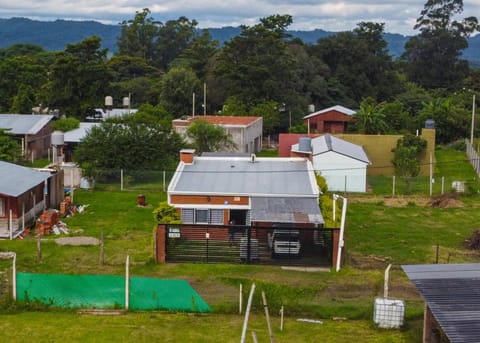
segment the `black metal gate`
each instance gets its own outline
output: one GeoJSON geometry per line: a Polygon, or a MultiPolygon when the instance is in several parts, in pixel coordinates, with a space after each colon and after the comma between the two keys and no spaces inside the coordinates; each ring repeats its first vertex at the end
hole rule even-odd
{"type": "Polygon", "coordinates": [[[334,231],[339,229],[313,228],[301,228],[291,227],[287,229],[280,229],[251,226],[173,225],[167,224],[165,233],[166,257],[166,262],[227,263],[247,263],[277,265],[324,266],[330,267],[332,264],[334,231]]]}

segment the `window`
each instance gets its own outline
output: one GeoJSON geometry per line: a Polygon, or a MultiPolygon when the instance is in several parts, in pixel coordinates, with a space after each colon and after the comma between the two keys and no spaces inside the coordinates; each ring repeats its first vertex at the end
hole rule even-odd
{"type": "Polygon", "coordinates": [[[195,223],[198,224],[208,224],[209,222],[208,214],[208,210],[206,209],[196,209],[195,212],[195,223]]]}
{"type": "Polygon", "coordinates": [[[4,198],[0,198],[0,216],[5,216],[5,200],[4,198]]]}
{"type": "Polygon", "coordinates": [[[182,209],[182,223],[187,224],[208,224],[223,225],[224,221],[224,213],[223,209],[182,209]]]}

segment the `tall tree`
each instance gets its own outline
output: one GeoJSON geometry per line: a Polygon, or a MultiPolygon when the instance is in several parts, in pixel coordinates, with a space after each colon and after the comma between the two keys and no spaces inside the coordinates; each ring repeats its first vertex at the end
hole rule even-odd
{"type": "Polygon", "coordinates": [[[169,20],[164,25],[159,28],[158,37],[156,45],[156,52],[157,56],[155,60],[156,65],[163,70],[168,70],[170,63],[176,59],[192,42],[196,36],[196,31],[197,21],[189,19],[181,15],[177,20],[169,20]]]}
{"type": "Polygon", "coordinates": [[[54,63],[51,67],[50,74],[50,81],[48,85],[49,97],[49,105],[60,109],[68,115],[80,118],[85,115],[87,109],[103,103],[103,100],[107,93],[108,84],[111,78],[106,63],[107,49],[101,49],[101,39],[96,36],[92,36],[76,44],[68,44],[65,50],[57,55],[54,63]]]}
{"type": "Polygon", "coordinates": [[[393,62],[386,49],[387,44],[384,38],[384,23],[361,22],[353,32],[343,32],[319,40],[317,45],[312,47],[312,54],[326,63],[330,70],[329,83],[339,85],[339,87],[328,87],[336,90],[337,94],[330,95],[334,100],[343,102],[352,100],[358,104],[364,97],[371,97],[378,101],[383,101],[391,99],[401,90],[400,83],[394,68],[393,62]]]}
{"type": "Polygon", "coordinates": [[[144,8],[141,12],[137,11],[133,20],[121,21],[121,32],[117,42],[118,48],[118,54],[141,58],[151,62],[156,58],[156,44],[161,23],[154,20],[150,15],[151,11],[147,8],[144,8]]]}
{"type": "MultiPolygon", "coordinates": [[[[177,118],[187,114],[192,113],[193,101],[193,93],[199,95],[201,89],[200,82],[195,74],[191,69],[183,68],[173,67],[163,77],[161,81],[161,85],[160,104],[170,113],[177,118]]],[[[195,104],[195,112],[199,109],[201,104],[199,100],[195,104]]]]}
{"type": "Polygon", "coordinates": [[[468,63],[461,58],[461,51],[468,47],[467,37],[479,29],[477,18],[472,16],[459,21],[453,18],[463,12],[463,0],[427,0],[414,28],[420,31],[419,35],[413,37],[405,44],[405,51],[402,57],[406,62],[406,70],[409,80],[415,82],[428,89],[435,88],[443,88],[454,89],[459,87],[460,83],[468,73],[468,63]]]}
{"type": "Polygon", "coordinates": [[[251,27],[243,26],[241,34],[225,44],[217,59],[215,73],[222,82],[220,86],[229,96],[234,95],[249,108],[260,102],[266,101],[287,102],[287,98],[297,91],[295,57],[290,53],[286,40],[287,36],[286,29],[292,22],[292,17],[288,15],[276,15],[260,19],[260,23],[251,27]]]}

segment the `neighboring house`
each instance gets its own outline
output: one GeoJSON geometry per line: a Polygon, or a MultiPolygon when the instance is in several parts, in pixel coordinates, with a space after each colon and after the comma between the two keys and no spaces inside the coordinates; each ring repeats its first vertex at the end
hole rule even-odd
{"type": "Polygon", "coordinates": [[[345,133],[347,129],[347,124],[353,120],[352,116],[357,112],[348,108],[338,105],[321,110],[311,113],[303,118],[304,122],[307,126],[309,134],[322,133],[345,133]]]}
{"type": "Polygon", "coordinates": [[[425,301],[423,338],[423,342],[430,343],[449,342],[454,343],[479,342],[480,332],[480,263],[470,263],[468,264],[441,264],[419,265],[402,265],[403,269],[422,297],[425,301]]]}
{"type": "Polygon", "coordinates": [[[98,126],[101,124],[99,123],[81,122],[79,127],[73,130],[68,131],[64,133],[64,145],[63,149],[64,159],[65,162],[69,162],[73,161],[73,153],[76,147],[81,140],[87,136],[87,135],[94,126],[98,126]]]}
{"type": "Polygon", "coordinates": [[[95,120],[93,121],[105,120],[111,118],[128,116],[128,115],[136,113],[139,109],[121,108],[113,108],[109,109],[97,108],[93,111],[95,111],[94,115],[85,117],[88,120],[95,120]]]}
{"type": "Polygon", "coordinates": [[[185,136],[187,128],[196,120],[204,120],[211,124],[219,125],[225,129],[231,136],[237,147],[231,152],[250,153],[255,153],[262,150],[262,143],[263,121],[263,117],[241,116],[208,116],[201,116],[189,117],[186,119],[175,119],[172,123],[174,131],[179,134],[185,136]]]}
{"type": "Polygon", "coordinates": [[[14,238],[20,235],[28,225],[32,223],[37,215],[43,210],[48,207],[57,207],[59,203],[63,200],[63,188],[62,184],[63,173],[56,173],[48,171],[40,171],[20,166],[2,161],[0,161],[0,238],[14,238]]]}
{"type": "Polygon", "coordinates": [[[326,134],[315,138],[305,137],[299,137],[299,143],[291,146],[291,156],[308,158],[312,161],[314,169],[317,171],[326,179],[329,191],[358,192],[366,192],[367,188],[367,166],[371,163],[367,155],[362,147],[338,138],[329,134],[326,134]]]}
{"type": "Polygon", "coordinates": [[[319,192],[311,162],[307,159],[301,158],[258,158],[253,155],[249,157],[200,157],[194,156],[194,150],[183,149],[180,154],[181,160],[171,181],[168,190],[168,203],[179,210],[184,224],[228,225],[232,220],[237,225],[255,225],[270,226],[276,223],[294,224],[306,227],[316,227],[324,222],[318,203],[319,192]]]}
{"type": "Polygon", "coordinates": [[[33,160],[38,158],[47,157],[49,149],[51,145],[51,136],[52,130],[51,123],[55,116],[53,115],[38,115],[16,114],[0,114],[0,128],[13,135],[14,138],[21,144],[23,156],[33,160]]]}

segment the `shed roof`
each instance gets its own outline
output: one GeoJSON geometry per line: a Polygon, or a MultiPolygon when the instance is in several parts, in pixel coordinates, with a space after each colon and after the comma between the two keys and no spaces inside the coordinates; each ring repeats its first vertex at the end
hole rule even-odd
{"type": "MultiPolygon", "coordinates": [[[[336,137],[329,134],[326,134],[321,136],[313,138],[311,141],[312,152],[313,156],[322,154],[327,152],[332,151],[337,153],[360,161],[369,164],[371,163],[367,155],[362,146],[358,145],[352,143],[336,137]]],[[[292,151],[299,152],[299,144],[293,144],[292,147],[292,151]]]]}
{"type": "Polygon", "coordinates": [[[205,157],[195,157],[192,164],[180,163],[169,187],[169,193],[180,194],[200,194],[243,195],[248,196],[295,197],[299,196],[316,198],[319,194],[311,162],[302,158],[256,158],[254,163],[250,157],[205,157]]]}
{"type": "Polygon", "coordinates": [[[54,117],[54,115],[39,115],[17,114],[0,114],[0,128],[7,130],[11,133],[17,135],[22,135],[29,134],[31,135],[36,134],[51,121],[54,117]]]}
{"type": "Polygon", "coordinates": [[[480,335],[480,263],[473,264],[443,264],[421,265],[407,265],[401,266],[420,293],[431,310],[433,315],[449,339],[453,343],[459,343],[478,342],[480,335]]]}
{"type": "Polygon", "coordinates": [[[304,119],[307,119],[313,117],[330,112],[335,111],[342,113],[348,116],[352,116],[357,112],[353,110],[340,105],[336,105],[331,107],[306,115],[308,116],[304,116],[304,119]]]}
{"type": "Polygon", "coordinates": [[[49,178],[51,176],[44,172],[38,171],[11,163],[0,161],[0,194],[15,197],[20,195],[40,184],[49,178]]]}
{"type": "Polygon", "coordinates": [[[69,131],[65,132],[64,137],[64,141],[66,142],[77,143],[81,141],[90,131],[94,126],[99,126],[100,124],[101,123],[81,122],[79,128],[69,131]]]}
{"type": "Polygon", "coordinates": [[[251,220],[259,222],[288,223],[307,223],[324,224],[324,220],[319,208],[318,201],[312,198],[300,198],[256,197],[252,197],[251,202],[251,220]]]}

